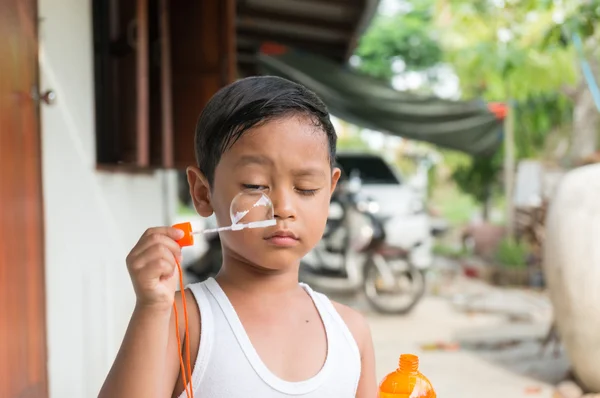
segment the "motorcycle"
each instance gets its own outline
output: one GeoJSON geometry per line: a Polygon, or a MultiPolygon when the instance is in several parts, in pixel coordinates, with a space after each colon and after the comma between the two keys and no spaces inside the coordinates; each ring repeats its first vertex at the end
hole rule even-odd
{"type": "Polygon", "coordinates": [[[300,279],[314,288],[325,292],[357,295],[363,291],[368,303],[379,312],[393,314],[405,314],[411,311],[425,294],[425,278],[424,271],[414,266],[411,260],[411,252],[419,243],[408,249],[386,244],[385,225],[387,220],[378,213],[378,204],[361,194],[361,181],[359,176],[354,174],[345,182],[341,184],[332,198],[327,226],[321,242],[302,261],[300,269],[300,279]]]}

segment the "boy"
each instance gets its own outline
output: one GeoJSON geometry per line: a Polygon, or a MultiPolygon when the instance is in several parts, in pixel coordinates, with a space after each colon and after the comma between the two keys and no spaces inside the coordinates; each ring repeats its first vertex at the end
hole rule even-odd
{"type": "MultiPolygon", "coordinates": [[[[340,176],[340,170],[334,167],[336,135],[325,106],[316,95],[299,85],[277,77],[253,77],[240,80],[220,90],[205,107],[197,126],[195,143],[198,166],[187,169],[190,192],[197,212],[205,218],[214,213],[220,225],[230,225],[229,208],[232,199],[241,191],[259,189],[271,198],[277,225],[273,227],[221,233],[223,252],[222,268],[217,277],[188,287],[185,295],[189,316],[189,341],[184,341],[184,324],[179,321],[179,336],[185,348],[190,347],[194,398],[264,398],[275,397],[374,398],[377,394],[372,341],[368,325],[360,313],[331,301],[297,281],[300,261],[320,240],[327,220],[330,198],[340,176]]],[[[178,229],[164,227],[147,230],[127,257],[127,264],[137,297],[136,306],[119,353],[100,393],[100,397],[172,397],[185,396],[172,308],[173,299],[182,309],[182,298],[177,290],[176,258],[181,259],[181,249],[175,241],[183,236],[178,229]]]]}

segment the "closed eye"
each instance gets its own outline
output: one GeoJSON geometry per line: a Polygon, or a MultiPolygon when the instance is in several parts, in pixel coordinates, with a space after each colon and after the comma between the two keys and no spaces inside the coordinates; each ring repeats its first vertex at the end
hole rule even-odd
{"type": "Polygon", "coordinates": [[[244,189],[255,190],[266,190],[270,187],[262,185],[246,184],[242,184],[242,185],[244,189]]]}
{"type": "Polygon", "coordinates": [[[296,188],[296,191],[300,194],[306,196],[314,196],[320,190],[318,189],[300,189],[296,188]]]}

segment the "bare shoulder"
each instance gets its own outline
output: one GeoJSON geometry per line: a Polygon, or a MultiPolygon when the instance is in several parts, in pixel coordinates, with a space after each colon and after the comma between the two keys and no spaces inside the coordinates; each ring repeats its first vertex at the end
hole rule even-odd
{"type": "Polygon", "coordinates": [[[370,344],[371,337],[371,333],[369,325],[363,314],[345,305],[332,301],[332,304],[348,327],[362,352],[366,344],[370,344]]]}
{"type": "Polygon", "coordinates": [[[374,398],[377,394],[377,387],[375,363],[375,355],[372,337],[369,325],[365,317],[359,312],[347,306],[332,301],[335,308],[352,333],[356,341],[360,351],[361,363],[361,371],[355,397],[360,398],[374,398]]]}
{"type": "MultiPolygon", "coordinates": [[[[201,320],[200,311],[194,296],[190,289],[186,288],[184,292],[185,294],[185,307],[183,301],[183,296],[180,290],[175,293],[175,302],[178,314],[178,323],[180,336],[183,337],[185,333],[185,325],[184,308],[187,309],[188,320],[188,324],[193,325],[200,325],[201,320]]],[[[200,331],[198,327],[198,334],[200,331]]],[[[190,334],[192,332],[190,329],[190,334]]]]}

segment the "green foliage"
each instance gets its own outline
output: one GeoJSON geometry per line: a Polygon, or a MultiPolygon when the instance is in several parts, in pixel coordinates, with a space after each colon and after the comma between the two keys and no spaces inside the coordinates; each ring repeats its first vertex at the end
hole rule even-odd
{"type": "MultiPolygon", "coordinates": [[[[358,70],[377,78],[389,80],[394,76],[394,61],[403,60],[406,71],[427,71],[443,62],[450,64],[459,78],[462,95],[465,99],[480,98],[491,101],[513,101],[515,113],[514,133],[517,159],[538,157],[545,148],[549,135],[557,130],[563,130],[572,122],[573,104],[561,91],[580,82],[580,69],[572,43],[572,33],[578,33],[584,41],[599,36],[600,0],[507,0],[501,1],[479,0],[411,0],[411,12],[387,16],[378,15],[360,42],[355,54],[360,58],[358,70]]],[[[481,203],[501,190],[499,175],[502,168],[502,152],[491,158],[473,159],[457,155],[445,156],[445,161],[454,170],[452,176],[459,188],[481,203]]],[[[351,145],[360,146],[360,142],[353,141],[351,145]]]]}
{"type": "MultiPolygon", "coordinates": [[[[564,88],[577,84],[579,77],[579,68],[568,32],[578,32],[584,39],[593,35],[600,18],[600,0],[559,2],[551,0],[506,0],[501,3],[484,0],[439,0],[436,12],[436,21],[446,62],[452,65],[460,80],[461,89],[464,97],[482,97],[488,100],[503,101],[512,100],[515,113],[514,133],[517,159],[538,157],[545,148],[549,135],[571,123],[573,111],[573,102],[561,93],[564,88]],[[560,14],[565,16],[564,23],[560,24],[560,14]]],[[[498,175],[502,167],[501,159],[499,155],[493,159],[474,159],[470,164],[458,167],[452,175],[461,189],[481,202],[500,190],[498,175]]]]}
{"type": "Polygon", "coordinates": [[[499,152],[495,156],[489,157],[477,157],[471,158],[469,163],[457,166],[452,174],[453,179],[462,191],[472,196],[475,200],[481,204],[485,203],[496,193],[500,191],[501,185],[498,176],[499,172],[502,168],[502,158],[499,152]]]}
{"type": "MultiPolygon", "coordinates": [[[[473,213],[477,208],[477,204],[471,196],[464,193],[451,181],[442,181],[436,185],[438,186],[430,198],[430,203],[432,207],[439,211],[440,215],[453,227],[463,225],[471,219],[473,213]]],[[[439,167],[446,167],[444,165],[439,167]]]]}
{"type": "Polygon", "coordinates": [[[459,248],[443,244],[437,243],[433,245],[432,251],[434,255],[442,257],[446,257],[458,259],[470,256],[472,254],[466,247],[460,246],[459,248]]]}
{"type": "Polygon", "coordinates": [[[427,193],[428,197],[432,196],[436,187],[437,187],[439,183],[438,172],[438,167],[437,165],[433,165],[427,170],[428,178],[428,182],[427,193]]]}
{"type": "Polygon", "coordinates": [[[466,97],[479,96],[492,100],[505,100],[509,98],[519,101],[527,101],[532,97],[557,93],[563,87],[577,83],[579,76],[579,68],[572,46],[572,33],[578,33],[584,41],[597,34],[600,17],[600,0],[571,0],[567,1],[537,0],[503,1],[503,6],[497,6],[501,2],[462,0],[437,0],[436,21],[446,61],[453,65],[460,79],[463,92],[466,97]]]}
{"type": "Polygon", "coordinates": [[[527,265],[528,258],[530,254],[530,247],[523,241],[519,241],[512,238],[504,238],[499,245],[495,255],[495,261],[499,264],[506,267],[525,268],[527,265]]]}
{"type": "Polygon", "coordinates": [[[389,15],[377,15],[366,34],[361,38],[355,53],[360,59],[358,70],[379,79],[390,80],[394,74],[393,65],[396,60],[403,60],[406,70],[425,70],[439,63],[442,58],[441,50],[431,28],[432,24],[432,0],[419,0],[411,3],[413,8],[410,12],[403,14],[389,15]]]}
{"type": "Polygon", "coordinates": [[[562,47],[554,47],[540,48],[550,28],[556,24],[553,22],[554,8],[537,2],[506,2],[504,8],[497,7],[491,2],[475,2],[464,0],[456,0],[449,3],[445,2],[439,8],[438,22],[445,58],[454,68],[460,79],[463,94],[468,97],[482,96],[489,100],[505,100],[509,98],[521,101],[527,100],[533,95],[553,93],[566,84],[573,84],[578,76],[572,50],[562,47]]]}
{"type": "Polygon", "coordinates": [[[554,130],[571,123],[573,112],[573,103],[563,95],[559,94],[552,95],[532,96],[526,101],[518,104],[515,108],[515,144],[518,159],[538,157],[545,148],[548,136],[554,130]]]}
{"type": "Polygon", "coordinates": [[[567,47],[571,45],[572,36],[569,35],[578,34],[584,40],[596,35],[598,30],[598,23],[600,19],[600,0],[590,0],[586,1],[572,1],[568,3],[572,6],[570,12],[562,23],[555,24],[548,29],[541,44],[543,49],[555,47],[567,47]]]}

